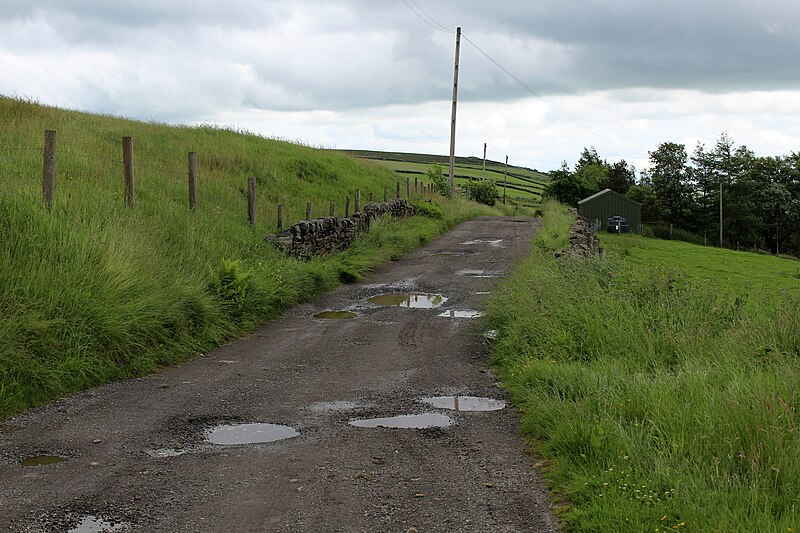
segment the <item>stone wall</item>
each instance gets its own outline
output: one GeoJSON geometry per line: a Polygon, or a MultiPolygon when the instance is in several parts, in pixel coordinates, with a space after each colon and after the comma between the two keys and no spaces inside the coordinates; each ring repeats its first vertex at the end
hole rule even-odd
{"type": "Polygon", "coordinates": [[[599,239],[592,233],[588,219],[576,215],[576,218],[571,225],[569,232],[569,247],[561,251],[556,253],[556,257],[570,256],[575,257],[586,257],[603,256],[605,250],[600,246],[599,239]]]}
{"type": "Polygon", "coordinates": [[[395,217],[402,217],[413,214],[413,209],[405,199],[397,199],[388,202],[367,204],[361,212],[354,213],[348,217],[325,217],[296,223],[287,230],[276,235],[270,235],[265,239],[271,242],[279,249],[291,256],[306,260],[314,256],[323,255],[349,247],[357,235],[368,230],[372,221],[387,215],[395,217]]]}

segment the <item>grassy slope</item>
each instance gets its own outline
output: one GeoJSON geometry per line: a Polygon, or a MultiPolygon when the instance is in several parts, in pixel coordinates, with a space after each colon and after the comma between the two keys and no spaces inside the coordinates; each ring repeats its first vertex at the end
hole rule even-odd
{"type": "Polygon", "coordinates": [[[551,230],[540,233],[539,246],[495,298],[488,318],[499,333],[495,348],[495,365],[523,411],[523,430],[549,462],[544,472],[555,490],[571,504],[564,516],[568,529],[579,531],[790,531],[800,524],[800,403],[797,387],[800,370],[800,308],[798,262],[638,237],[605,238],[608,253],[606,261],[556,261],[551,250],[562,246],[565,219],[548,207],[551,230]]]}
{"type": "MultiPolygon", "coordinates": [[[[363,151],[349,151],[353,154],[365,159],[372,160],[386,168],[404,173],[424,174],[433,162],[447,166],[448,162],[446,156],[363,151]]],[[[528,168],[522,167],[509,166],[507,181],[508,186],[507,193],[508,197],[521,202],[539,202],[541,194],[549,179],[548,175],[528,168]]],[[[472,180],[481,179],[483,175],[482,159],[474,158],[456,158],[456,186],[463,187],[472,180]]],[[[502,184],[504,177],[504,164],[493,161],[487,161],[486,177],[494,181],[497,185],[498,194],[502,195],[502,184]]]]}
{"type": "Polygon", "coordinates": [[[284,258],[263,240],[274,227],[276,203],[283,202],[286,224],[301,218],[308,200],[326,211],[331,199],[341,206],[346,195],[356,186],[381,198],[384,186],[394,190],[395,176],[388,170],[339,154],[214,128],[174,127],[71,112],[0,97],[0,418],[69,392],[114,379],[139,375],[195,354],[248,330],[297,302],[336,285],[340,279],[353,279],[435,236],[459,220],[490,211],[467,202],[440,202],[443,218],[420,217],[379,223],[350,250],[306,263],[284,258]],[[56,201],[51,213],[40,201],[43,129],[58,130],[56,201]],[[137,189],[135,209],[122,206],[121,138],[124,134],[134,137],[137,189]],[[186,209],[186,152],[199,152],[200,208],[193,214],[186,209]],[[245,179],[250,175],[258,178],[258,226],[250,227],[246,221],[245,179]]]}

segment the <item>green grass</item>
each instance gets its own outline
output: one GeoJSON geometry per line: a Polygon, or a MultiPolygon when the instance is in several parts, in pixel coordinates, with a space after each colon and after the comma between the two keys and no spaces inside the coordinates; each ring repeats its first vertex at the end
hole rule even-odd
{"type": "Polygon", "coordinates": [[[283,203],[286,224],[304,217],[306,201],[313,201],[317,214],[326,213],[333,199],[341,211],[345,196],[358,186],[366,202],[370,191],[382,200],[384,187],[393,192],[396,178],[391,172],[341,154],[210,127],[191,128],[136,122],[63,110],[0,97],[0,327],[0,418],[65,394],[111,380],[140,375],[195,355],[250,330],[291,306],[345,280],[352,281],[444,231],[457,222],[481,214],[499,213],[473,203],[432,198],[429,211],[440,216],[380,221],[349,250],[304,263],[277,253],[263,238],[275,229],[277,203],[283,203]],[[42,138],[44,129],[58,130],[56,197],[52,211],[46,210],[41,199],[42,138]],[[137,189],[134,209],[124,207],[121,159],[121,136],[134,138],[137,189]],[[199,152],[200,203],[196,213],[187,209],[186,152],[199,152]],[[248,226],[244,191],[247,176],[257,177],[257,226],[248,226]]]}
{"type": "MultiPolygon", "coordinates": [[[[800,525],[800,395],[800,303],[796,261],[635,237],[605,237],[606,260],[554,259],[552,252],[559,237],[552,230],[533,252],[493,300],[487,317],[499,334],[494,347],[494,365],[523,412],[522,429],[548,465],[542,470],[554,493],[568,504],[561,515],[568,531],[795,531],[800,525]]],[[[567,223],[562,211],[554,225],[565,232],[567,223]]]]}

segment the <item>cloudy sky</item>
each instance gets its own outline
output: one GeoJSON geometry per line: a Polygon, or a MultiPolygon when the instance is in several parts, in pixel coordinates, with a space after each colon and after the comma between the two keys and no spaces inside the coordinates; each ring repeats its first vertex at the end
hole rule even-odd
{"type": "Polygon", "coordinates": [[[623,158],[644,168],[648,152],[664,141],[681,142],[691,151],[698,141],[712,144],[722,131],[761,155],[778,155],[800,150],[800,7],[795,0],[494,0],[225,0],[0,0],[0,94],[30,98],[56,106],[172,123],[213,123],[324,147],[448,153],[455,28],[460,25],[466,39],[462,40],[456,154],[480,156],[486,141],[489,158],[546,170],[557,168],[562,159],[574,164],[583,146],[592,146],[610,162],[623,158]]]}

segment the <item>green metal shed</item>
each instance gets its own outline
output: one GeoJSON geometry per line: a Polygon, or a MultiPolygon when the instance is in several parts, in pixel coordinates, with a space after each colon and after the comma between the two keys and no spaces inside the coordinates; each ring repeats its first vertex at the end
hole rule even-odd
{"type": "Polygon", "coordinates": [[[578,202],[578,214],[590,221],[599,221],[602,229],[607,229],[608,219],[614,216],[621,216],[627,219],[630,233],[642,233],[641,212],[642,204],[626,197],[610,189],[605,189],[578,202]]]}

